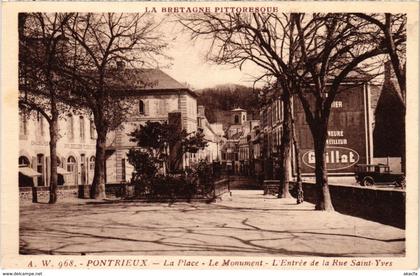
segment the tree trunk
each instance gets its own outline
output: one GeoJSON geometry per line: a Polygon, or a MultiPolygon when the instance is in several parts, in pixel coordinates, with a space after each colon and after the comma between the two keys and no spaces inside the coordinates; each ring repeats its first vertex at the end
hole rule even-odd
{"type": "Polygon", "coordinates": [[[58,178],[57,171],[57,151],[58,129],[58,115],[56,115],[56,110],[57,109],[53,108],[52,113],[52,118],[49,124],[49,128],[50,140],[49,144],[50,148],[50,176],[49,199],[49,204],[53,204],[57,202],[57,182],[58,178]]]}
{"type": "MultiPolygon", "coordinates": [[[[95,164],[94,176],[92,184],[90,191],[90,198],[97,199],[102,199],[106,198],[105,187],[105,160],[106,138],[107,132],[106,128],[97,125],[96,155],[95,164]]],[[[95,121],[97,120],[95,117],[95,121]]]]}
{"type": "Polygon", "coordinates": [[[295,154],[295,165],[297,177],[296,189],[297,193],[297,204],[301,204],[304,200],[304,196],[302,182],[301,173],[300,152],[299,144],[298,144],[295,131],[295,122],[293,116],[293,114],[291,114],[292,118],[292,135],[293,143],[295,154]]]}
{"type": "Polygon", "coordinates": [[[289,190],[289,172],[291,157],[290,151],[291,145],[291,129],[292,125],[291,110],[291,97],[285,94],[282,100],[284,108],[283,109],[283,124],[282,122],[283,129],[281,139],[279,159],[280,159],[279,178],[280,180],[278,198],[287,198],[291,197],[289,190]]]}
{"type": "Polygon", "coordinates": [[[315,168],[316,184],[317,188],[318,196],[317,202],[315,208],[317,210],[334,211],[331,199],[328,183],[328,177],[326,165],[325,151],[326,147],[327,129],[327,123],[323,122],[318,122],[311,128],[314,140],[315,160],[315,168]]]}

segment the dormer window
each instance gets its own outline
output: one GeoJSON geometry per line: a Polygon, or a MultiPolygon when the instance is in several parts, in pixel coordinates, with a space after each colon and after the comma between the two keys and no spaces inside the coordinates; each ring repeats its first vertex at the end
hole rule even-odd
{"type": "Polygon", "coordinates": [[[145,114],[145,106],[143,101],[141,99],[139,102],[139,113],[141,114],[145,114]]]}

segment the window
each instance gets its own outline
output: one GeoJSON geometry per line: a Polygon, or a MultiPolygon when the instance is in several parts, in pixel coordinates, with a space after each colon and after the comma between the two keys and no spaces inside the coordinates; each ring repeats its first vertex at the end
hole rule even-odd
{"type": "Polygon", "coordinates": [[[44,119],[41,115],[40,120],[40,124],[41,136],[44,136],[45,134],[44,123],[44,119]]]}
{"type": "Polygon", "coordinates": [[[89,160],[89,168],[90,170],[94,170],[95,166],[95,156],[91,156],[89,160]]]}
{"type": "Polygon", "coordinates": [[[239,116],[237,115],[235,115],[234,119],[234,123],[237,124],[239,123],[239,116]]]}
{"type": "Polygon", "coordinates": [[[27,115],[25,111],[21,111],[20,114],[20,135],[22,135],[26,136],[27,134],[27,115]]]}
{"type": "Polygon", "coordinates": [[[158,114],[162,115],[166,115],[166,101],[163,99],[159,99],[158,102],[158,114]]]}
{"type": "Polygon", "coordinates": [[[76,160],[75,159],[73,156],[69,156],[67,160],[67,169],[69,172],[73,172],[75,169],[76,160]]]}
{"type": "Polygon", "coordinates": [[[20,156],[19,159],[19,167],[29,167],[30,163],[28,158],[25,156],[20,156]]]}
{"type": "Polygon", "coordinates": [[[81,116],[79,118],[80,125],[79,123],[80,127],[80,139],[83,140],[85,139],[85,131],[84,118],[85,117],[81,116]]]}
{"type": "Polygon", "coordinates": [[[38,172],[42,175],[38,177],[38,186],[44,186],[44,155],[42,154],[38,154],[37,157],[37,172],[38,172]]]}
{"type": "Polygon", "coordinates": [[[126,180],[126,168],[125,164],[126,166],[125,161],[127,161],[123,158],[121,161],[122,162],[121,166],[122,164],[122,181],[125,182],[126,180]]]}
{"type": "Polygon", "coordinates": [[[44,134],[44,121],[41,113],[39,112],[38,111],[36,115],[37,123],[37,127],[38,135],[43,136],[44,136],[45,132],[44,134]]]}
{"type": "Polygon", "coordinates": [[[139,113],[141,114],[145,114],[145,106],[143,100],[140,100],[139,103],[139,113]]]}
{"type": "Polygon", "coordinates": [[[70,113],[68,116],[68,131],[67,131],[69,139],[74,139],[74,122],[73,117],[70,113]]]}
{"type": "Polygon", "coordinates": [[[94,122],[91,118],[90,123],[90,137],[91,139],[95,139],[95,127],[94,122]]]}
{"type": "Polygon", "coordinates": [[[37,157],[37,163],[40,164],[43,162],[43,154],[38,154],[37,157]]]}

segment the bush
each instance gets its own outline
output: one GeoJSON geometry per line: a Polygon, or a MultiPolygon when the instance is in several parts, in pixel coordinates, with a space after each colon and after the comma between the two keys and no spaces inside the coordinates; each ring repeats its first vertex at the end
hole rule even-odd
{"type": "Polygon", "coordinates": [[[186,199],[188,200],[192,198],[197,194],[197,190],[196,186],[197,182],[194,178],[186,177],[183,175],[165,175],[155,175],[154,177],[146,178],[139,178],[134,181],[138,191],[137,195],[148,198],[176,199],[179,198],[186,199]]]}
{"type": "Polygon", "coordinates": [[[156,165],[156,161],[147,153],[137,149],[130,149],[127,155],[129,163],[134,166],[135,172],[135,178],[144,177],[151,177],[155,176],[158,170],[156,165]]]}
{"type": "MultiPolygon", "coordinates": [[[[192,198],[200,196],[205,197],[212,194],[214,178],[212,165],[204,161],[201,161],[192,167],[187,168],[178,174],[164,175],[159,174],[152,170],[155,173],[151,174],[143,173],[134,175],[132,182],[135,186],[136,196],[143,198],[158,199],[185,199],[189,200],[192,198]]],[[[142,168],[147,167],[142,165],[142,168]]]]}

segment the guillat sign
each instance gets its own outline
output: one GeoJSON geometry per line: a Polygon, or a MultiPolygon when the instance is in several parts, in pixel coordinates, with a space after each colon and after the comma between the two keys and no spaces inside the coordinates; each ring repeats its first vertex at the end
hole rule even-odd
{"type": "MultiPolygon", "coordinates": [[[[349,148],[343,147],[327,147],[325,154],[326,162],[328,170],[340,170],[352,167],[359,162],[360,156],[355,150],[349,148]]],[[[307,166],[311,168],[315,168],[315,153],[312,149],[303,154],[302,159],[303,163],[307,166]]]]}

